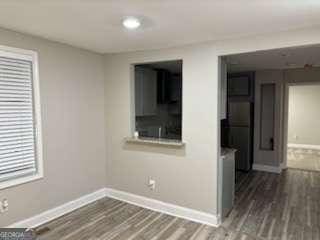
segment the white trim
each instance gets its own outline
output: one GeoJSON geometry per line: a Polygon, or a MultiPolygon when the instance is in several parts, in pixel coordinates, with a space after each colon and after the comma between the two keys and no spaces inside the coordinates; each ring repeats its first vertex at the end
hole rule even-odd
{"type": "Polygon", "coordinates": [[[31,52],[33,59],[32,63],[33,65],[33,94],[34,120],[35,122],[34,127],[35,125],[36,154],[37,174],[41,177],[45,176],[44,175],[43,170],[44,169],[43,164],[43,160],[42,129],[41,109],[40,92],[39,71],[38,54],[35,52],[31,51],[31,52]]]}
{"type": "Polygon", "coordinates": [[[182,218],[196,222],[216,227],[220,226],[220,216],[199,211],[179,206],[153,199],[137,195],[130,193],[108,188],[106,190],[106,196],[112,198],[129,203],[135,205],[155,211],[182,218]]]}
{"type": "Polygon", "coordinates": [[[267,165],[257,164],[253,164],[252,169],[257,171],[261,171],[275,173],[279,173],[277,174],[281,173],[282,169],[281,165],[280,167],[279,167],[267,165]]]}
{"type": "Polygon", "coordinates": [[[39,71],[38,55],[35,51],[16,48],[0,45],[0,56],[9,57],[23,60],[27,60],[32,62],[32,80],[33,92],[32,90],[33,98],[34,126],[35,138],[35,144],[36,166],[36,173],[28,176],[20,177],[9,179],[0,183],[0,189],[4,189],[29,182],[37,180],[42,179],[44,175],[43,170],[43,154],[42,137],[41,114],[40,94],[39,71]]]}
{"type": "Polygon", "coordinates": [[[37,174],[25,176],[23,177],[19,177],[3,181],[4,182],[0,182],[0,190],[3,189],[11,187],[34,181],[39,180],[43,178],[43,175],[39,173],[35,173],[37,174]]]}
{"type": "Polygon", "coordinates": [[[34,57],[37,53],[35,51],[18,48],[11,47],[2,45],[0,45],[0,52],[1,56],[12,58],[14,58],[22,60],[33,61],[34,57]]]}
{"type": "Polygon", "coordinates": [[[52,209],[46,211],[37,215],[10,225],[9,228],[31,228],[36,227],[57,218],[68,213],[86,205],[102,198],[106,196],[106,191],[104,188],[99,190],[81,197],[75,200],[71,201],[52,209]]]}
{"type": "Polygon", "coordinates": [[[288,146],[289,147],[296,148],[309,149],[316,150],[320,150],[320,145],[316,145],[300,144],[288,143],[287,147],[288,146]]]}
{"type": "Polygon", "coordinates": [[[199,211],[167,203],[137,195],[113,189],[108,188],[104,188],[76,199],[54,208],[46,211],[34,216],[24,220],[20,221],[8,226],[8,228],[32,228],[36,227],[53,220],[84,206],[89,204],[102,198],[107,197],[115,199],[135,205],[148,209],[155,211],[182,218],[192,221],[216,227],[220,226],[221,220],[220,216],[199,211]]]}
{"type": "Polygon", "coordinates": [[[282,157],[283,161],[283,169],[287,168],[287,163],[288,161],[287,156],[288,156],[287,152],[287,148],[294,145],[300,148],[303,148],[319,150],[320,146],[315,145],[295,144],[288,143],[288,135],[289,115],[289,88],[293,86],[317,85],[320,83],[319,81],[303,81],[299,80],[294,82],[291,82],[290,80],[285,82],[284,97],[284,108],[283,115],[284,113],[283,121],[284,121],[282,130],[284,134],[283,135],[283,146],[282,144],[283,150],[282,149],[283,155],[282,157]],[[313,146],[312,147],[312,148],[309,147],[313,146]]]}

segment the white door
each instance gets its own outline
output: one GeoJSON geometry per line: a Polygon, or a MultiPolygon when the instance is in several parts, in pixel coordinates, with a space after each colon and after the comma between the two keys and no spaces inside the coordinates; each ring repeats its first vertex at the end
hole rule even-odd
{"type": "Polygon", "coordinates": [[[254,140],[254,168],[269,167],[279,171],[280,163],[279,153],[281,149],[280,130],[280,125],[281,121],[280,116],[280,111],[282,99],[281,98],[281,80],[282,76],[280,71],[262,71],[256,73],[255,82],[255,97],[254,140]]]}

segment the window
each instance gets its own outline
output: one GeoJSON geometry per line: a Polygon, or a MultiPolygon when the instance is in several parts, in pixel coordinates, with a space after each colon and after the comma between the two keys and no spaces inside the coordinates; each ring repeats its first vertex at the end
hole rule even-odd
{"type": "Polygon", "coordinates": [[[40,110],[37,59],[37,54],[32,51],[3,47],[0,46],[0,189],[41,178],[43,173],[42,168],[42,154],[40,116],[40,110]]]}
{"type": "Polygon", "coordinates": [[[182,60],[177,60],[173,61],[169,61],[144,64],[138,64],[134,66],[135,76],[134,87],[135,85],[135,129],[141,137],[169,139],[181,140],[182,124],[182,60]]]}

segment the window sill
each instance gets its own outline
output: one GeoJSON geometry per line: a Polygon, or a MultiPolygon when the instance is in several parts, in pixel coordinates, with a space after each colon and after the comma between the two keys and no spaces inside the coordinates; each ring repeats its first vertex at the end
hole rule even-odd
{"type": "Polygon", "coordinates": [[[0,190],[7,188],[8,188],[23,184],[33,181],[39,180],[43,178],[43,175],[39,173],[37,173],[37,174],[29,176],[22,177],[15,179],[9,180],[2,182],[0,182],[0,190]]]}
{"type": "Polygon", "coordinates": [[[154,145],[171,147],[175,147],[180,148],[185,146],[185,143],[180,140],[169,139],[157,138],[153,138],[141,137],[137,138],[131,137],[125,138],[125,140],[128,143],[143,144],[150,145],[154,145]]]}

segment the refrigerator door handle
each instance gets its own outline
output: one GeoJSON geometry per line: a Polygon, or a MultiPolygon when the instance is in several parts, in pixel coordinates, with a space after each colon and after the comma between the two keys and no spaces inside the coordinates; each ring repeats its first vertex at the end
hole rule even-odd
{"type": "Polygon", "coordinates": [[[274,138],[270,138],[269,142],[270,140],[270,149],[273,150],[274,150],[274,138]]]}

